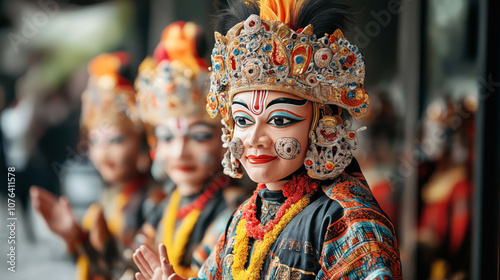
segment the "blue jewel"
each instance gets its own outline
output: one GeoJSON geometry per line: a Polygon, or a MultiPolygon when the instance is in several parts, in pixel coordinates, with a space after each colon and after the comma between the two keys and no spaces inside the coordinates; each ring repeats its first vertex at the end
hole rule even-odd
{"type": "Polygon", "coordinates": [[[219,64],[216,64],[215,67],[216,70],[220,70],[220,68],[221,68],[219,64]]]}
{"type": "Polygon", "coordinates": [[[359,108],[355,108],[355,112],[358,113],[360,112],[359,108]]]}
{"type": "Polygon", "coordinates": [[[362,104],[362,108],[365,109],[367,108],[367,105],[366,104],[362,104]]]}
{"type": "Polygon", "coordinates": [[[284,67],[283,66],[279,66],[278,69],[279,71],[283,71],[284,69],[284,67]]]}
{"type": "Polygon", "coordinates": [[[340,57],[340,61],[342,64],[346,62],[346,60],[343,56],[341,59],[340,57]]]}
{"type": "Polygon", "coordinates": [[[355,97],[355,94],[353,92],[349,92],[348,94],[348,98],[352,98],[351,99],[355,97]]]}
{"type": "Polygon", "coordinates": [[[304,61],[303,57],[301,56],[296,56],[295,58],[295,62],[298,64],[302,64],[304,61]]]}

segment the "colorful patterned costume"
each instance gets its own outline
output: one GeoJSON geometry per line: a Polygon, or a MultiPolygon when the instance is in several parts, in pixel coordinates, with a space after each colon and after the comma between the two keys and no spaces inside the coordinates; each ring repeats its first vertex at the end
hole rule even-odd
{"type": "Polygon", "coordinates": [[[152,213],[155,208],[164,195],[158,188],[154,186],[148,176],[143,176],[138,178],[126,186],[120,191],[111,187],[106,189],[102,195],[100,201],[90,206],[82,221],[83,230],[90,231],[93,225],[95,214],[98,209],[102,209],[108,228],[112,236],[106,243],[104,252],[100,252],[92,247],[88,239],[85,239],[79,251],[80,255],[77,263],[78,273],[78,279],[118,279],[126,269],[133,266],[132,260],[123,255],[134,235],[152,213]]]}
{"type": "MultiPolygon", "coordinates": [[[[332,181],[323,182],[322,191],[318,190],[308,206],[289,223],[272,246],[265,260],[262,279],[402,279],[398,247],[391,222],[379,207],[354,160],[344,172],[332,181]]],[[[233,260],[233,248],[236,228],[246,204],[245,202],[233,215],[224,235],[219,241],[214,252],[207,261],[199,275],[199,279],[232,279],[231,268],[233,260]]],[[[259,191],[260,203],[261,221],[269,220],[266,216],[274,214],[284,200],[282,193],[264,189],[259,191]]]]}
{"type": "MultiPolygon", "coordinates": [[[[229,209],[223,194],[224,190],[221,188],[208,200],[188,237],[180,263],[182,266],[191,268],[193,270],[185,276],[195,276],[203,263],[207,259],[222,233],[224,232],[226,224],[234,209],[229,209]]],[[[156,243],[162,242],[168,244],[167,234],[168,227],[167,223],[168,211],[172,202],[172,195],[165,199],[147,221],[156,228],[156,243]]],[[[202,194],[199,193],[194,195],[180,198],[179,208],[191,204],[202,194]]],[[[174,237],[179,231],[181,225],[185,218],[175,220],[174,237]]],[[[222,187],[226,187],[230,182],[230,178],[222,175],[217,178],[223,182],[222,187]]],[[[179,240],[174,241],[179,243],[179,240]]]]}

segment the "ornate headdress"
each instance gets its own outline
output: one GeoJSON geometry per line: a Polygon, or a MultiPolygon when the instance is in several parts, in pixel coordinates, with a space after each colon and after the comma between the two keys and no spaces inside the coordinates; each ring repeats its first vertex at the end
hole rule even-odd
{"type": "MultiPolygon", "coordinates": [[[[284,0],[278,1],[262,0],[256,1],[233,2],[226,11],[221,13],[222,24],[234,23],[225,36],[220,33],[215,33],[216,42],[212,54],[212,64],[213,70],[207,108],[210,115],[214,117],[220,112],[225,124],[223,140],[227,146],[231,147],[233,126],[231,110],[231,105],[234,95],[242,91],[263,90],[274,90],[288,93],[314,102],[315,118],[310,133],[311,146],[306,156],[305,165],[311,178],[326,179],[339,175],[352,159],[351,150],[356,148],[356,131],[349,130],[350,123],[339,116],[335,117],[329,105],[336,105],[346,109],[353,116],[357,118],[365,113],[369,105],[369,97],[363,87],[365,67],[363,57],[358,48],[347,40],[339,28],[349,19],[346,6],[332,0],[324,1],[302,0],[284,0]],[[248,17],[243,21],[235,21],[242,16],[248,17]]],[[[238,160],[228,151],[223,162],[226,173],[232,176],[239,177],[241,173],[238,160]]]]}
{"type": "Polygon", "coordinates": [[[192,22],[176,22],[171,24],[164,30],[161,41],[155,51],[153,58],[149,57],[142,62],[139,68],[139,74],[136,81],[137,97],[137,105],[142,120],[151,125],[157,125],[160,120],[169,117],[206,116],[205,109],[209,83],[208,63],[198,56],[197,45],[203,38],[201,29],[192,22]]]}
{"type": "Polygon", "coordinates": [[[82,93],[82,109],[81,122],[84,128],[88,130],[93,127],[112,124],[119,124],[123,123],[127,125],[133,124],[137,128],[142,129],[142,125],[136,113],[135,106],[135,91],[131,82],[120,75],[120,70],[129,62],[129,56],[126,52],[103,53],[90,62],[88,67],[89,75],[89,79],[86,90],[82,93]]]}

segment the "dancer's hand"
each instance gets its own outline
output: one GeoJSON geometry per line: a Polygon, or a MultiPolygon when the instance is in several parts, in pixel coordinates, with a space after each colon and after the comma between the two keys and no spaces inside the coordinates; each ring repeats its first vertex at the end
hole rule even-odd
{"type": "Polygon", "coordinates": [[[166,248],[162,243],[158,247],[159,254],[159,258],[149,249],[145,246],[142,246],[138,249],[136,251],[133,256],[134,261],[140,270],[140,272],[135,275],[137,280],[180,280],[184,279],[175,274],[172,266],[169,262],[167,253],[166,248]]]}
{"type": "Polygon", "coordinates": [[[104,215],[100,207],[95,215],[93,226],[89,232],[89,239],[91,246],[100,252],[104,252],[107,243],[111,237],[111,233],[108,229],[107,224],[105,220],[104,215]]]}
{"type": "Polygon", "coordinates": [[[68,245],[73,244],[80,238],[83,233],[82,229],[77,224],[68,201],[65,197],[60,197],[59,199],[54,195],[48,191],[40,187],[32,185],[30,189],[30,195],[33,207],[41,214],[51,231],[63,238],[68,245]]]}

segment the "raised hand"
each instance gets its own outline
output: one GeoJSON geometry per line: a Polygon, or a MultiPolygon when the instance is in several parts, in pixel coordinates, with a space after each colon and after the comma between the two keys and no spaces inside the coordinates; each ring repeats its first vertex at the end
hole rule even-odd
{"type": "Polygon", "coordinates": [[[31,186],[30,191],[30,195],[33,207],[41,214],[51,231],[52,231],[64,239],[68,245],[75,243],[83,233],[82,229],[78,225],[74,217],[68,200],[64,197],[57,198],[57,197],[48,191],[37,186],[31,186]]]}
{"type": "Polygon", "coordinates": [[[95,215],[93,226],[89,233],[89,239],[91,246],[100,252],[104,252],[107,243],[111,237],[111,234],[108,229],[103,213],[100,207],[95,215]]]}
{"type": "Polygon", "coordinates": [[[145,246],[142,246],[138,249],[136,251],[133,256],[134,261],[139,268],[140,272],[135,275],[137,280],[180,280],[185,279],[175,274],[172,266],[169,262],[167,253],[166,248],[163,243],[158,246],[159,258],[149,249],[145,246]]]}

